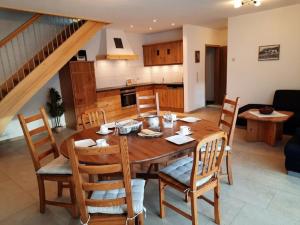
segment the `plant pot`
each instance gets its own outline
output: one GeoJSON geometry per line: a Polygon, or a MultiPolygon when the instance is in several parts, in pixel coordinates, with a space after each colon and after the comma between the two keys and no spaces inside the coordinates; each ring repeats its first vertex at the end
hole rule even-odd
{"type": "Polygon", "coordinates": [[[61,126],[56,127],[54,128],[54,132],[59,133],[62,131],[63,127],[61,126]]]}

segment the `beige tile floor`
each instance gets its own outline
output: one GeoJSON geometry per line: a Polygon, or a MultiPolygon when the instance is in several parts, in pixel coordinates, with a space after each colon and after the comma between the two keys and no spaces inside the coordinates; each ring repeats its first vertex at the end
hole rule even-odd
{"type": "MultiPolygon", "coordinates": [[[[263,143],[247,143],[244,138],[246,130],[237,128],[233,146],[233,161],[234,185],[229,186],[224,179],[221,183],[221,201],[222,225],[300,225],[300,178],[285,175],[283,147],[289,137],[284,137],[283,141],[275,147],[270,147],[263,143]]],[[[48,206],[45,214],[39,214],[37,185],[31,160],[24,139],[12,142],[0,143],[0,225],[33,225],[37,224],[48,225],[76,225],[81,223],[71,218],[70,214],[67,210],[56,207],[48,206]]],[[[172,211],[167,209],[167,217],[163,220],[158,217],[158,193],[156,181],[150,181],[145,190],[145,206],[147,210],[147,217],[144,222],[148,225],[158,225],[191,224],[191,222],[172,211]]],[[[199,200],[199,225],[213,225],[213,209],[204,202],[199,200]]],[[[183,196],[171,189],[167,191],[167,198],[178,206],[187,211],[190,209],[190,205],[183,202],[183,196]]],[[[202,118],[217,121],[219,113],[217,108],[207,108],[193,113],[202,118]]],[[[56,197],[56,186],[51,183],[47,183],[49,197],[56,197]]],[[[72,132],[66,129],[63,133],[56,135],[58,143],[72,132]]],[[[211,197],[211,192],[206,195],[211,197]]]]}

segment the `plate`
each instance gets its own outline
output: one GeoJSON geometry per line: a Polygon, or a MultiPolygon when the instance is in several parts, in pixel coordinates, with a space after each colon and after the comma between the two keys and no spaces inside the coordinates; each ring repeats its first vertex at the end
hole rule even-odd
{"type": "Polygon", "coordinates": [[[180,135],[175,135],[173,136],[172,136],[165,138],[166,140],[175,144],[180,145],[188,143],[194,141],[195,139],[188,136],[180,135]]]}
{"type": "Polygon", "coordinates": [[[190,123],[193,123],[198,121],[202,119],[200,119],[195,117],[183,117],[185,118],[180,118],[179,120],[190,123]]]}
{"type": "Polygon", "coordinates": [[[81,140],[75,141],[75,146],[78,147],[89,147],[97,145],[95,144],[97,143],[93,140],[91,139],[85,139],[81,140]]]}
{"type": "Polygon", "coordinates": [[[183,134],[179,131],[177,131],[176,134],[181,135],[185,135],[183,136],[190,135],[194,132],[189,131],[188,133],[184,134],[183,134]]]}
{"type": "Polygon", "coordinates": [[[101,135],[105,135],[109,134],[113,132],[112,130],[108,130],[108,132],[104,133],[100,131],[97,131],[96,133],[101,135]]]}

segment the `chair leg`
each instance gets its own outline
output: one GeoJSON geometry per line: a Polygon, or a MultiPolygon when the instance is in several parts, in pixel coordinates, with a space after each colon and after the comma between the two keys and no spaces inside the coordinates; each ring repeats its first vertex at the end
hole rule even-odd
{"type": "Polygon", "coordinates": [[[138,225],[144,225],[144,213],[140,213],[138,216],[138,225]]]}
{"type": "Polygon", "coordinates": [[[63,192],[63,182],[59,181],[57,182],[58,188],[58,197],[61,197],[63,192]]]}
{"type": "Polygon", "coordinates": [[[38,186],[39,190],[39,194],[40,208],[40,213],[45,213],[45,190],[44,179],[39,175],[37,175],[38,186]]]}
{"type": "Polygon", "coordinates": [[[163,202],[165,198],[164,187],[165,189],[163,181],[160,178],[159,180],[159,193],[160,209],[160,217],[163,218],[165,217],[165,205],[164,207],[163,202]]]}
{"type": "Polygon", "coordinates": [[[226,165],[228,180],[228,182],[231,186],[233,184],[233,180],[232,169],[231,157],[231,153],[227,152],[226,157],[226,165]]]}
{"type": "Polygon", "coordinates": [[[193,193],[191,199],[191,209],[192,213],[191,211],[192,217],[192,225],[198,225],[198,216],[197,203],[197,199],[198,199],[196,195],[196,194],[193,193]]]}
{"type": "Polygon", "coordinates": [[[220,191],[219,180],[218,183],[216,187],[214,189],[214,207],[215,223],[219,225],[220,225],[220,210],[219,199],[220,191]]]}
{"type": "Polygon", "coordinates": [[[77,218],[78,216],[78,210],[77,206],[76,197],[75,186],[72,180],[70,182],[70,189],[69,187],[71,201],[72,205],[71,212],[73,218],[77,218]]]}

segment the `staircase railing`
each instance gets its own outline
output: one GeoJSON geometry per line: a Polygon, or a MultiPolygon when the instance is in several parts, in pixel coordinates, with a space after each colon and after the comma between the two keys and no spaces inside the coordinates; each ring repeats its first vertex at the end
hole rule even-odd
{"type": "Polygon", "coordinates": [[[12,89],[32,71],[38,66],[68,38],[85,23],[85,20],[46,15],[36,14],[34,16],[13,32],[8,35],[7,37],[0,41],[0,100],[4,98],[12,89]]]}

